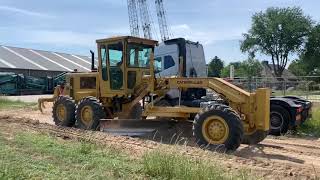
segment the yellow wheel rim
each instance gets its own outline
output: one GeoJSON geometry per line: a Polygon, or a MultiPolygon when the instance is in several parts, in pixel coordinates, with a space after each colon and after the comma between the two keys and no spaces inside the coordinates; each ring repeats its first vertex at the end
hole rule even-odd
{"type": "Polygon", "coordinates": [[[211,116],[206,119],[205,120],[202,126],[202,132],[205,139],[209,144],[222,144],[227,140],[229,133],[229,129],[228,125],[224,119],[218,116],[211,116]]]}
{"type": "Polygon", "coordinates": [[[57,107],[56,112],[57,118],[60,119],[58,120],[62,122],[65,121],[66,115],[66,111],[67,111],[65,106],[63,104],[59,104],[57,107]]]}
{"type": "Polygon", "coordinates": [[[89,125],[90,125],[90,124],[93,120],[93,112],[91,107],[89,106],[84,106],[81,110],[81,119],[84,124],[89,125]]]}

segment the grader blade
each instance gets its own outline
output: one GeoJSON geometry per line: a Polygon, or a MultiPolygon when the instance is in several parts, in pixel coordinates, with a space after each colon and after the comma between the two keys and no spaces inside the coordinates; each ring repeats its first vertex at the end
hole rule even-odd
{"type": "Polygon", "coordinates": [[[156,132],[156,128],[157,126],[152,122],[143,120],[131,119],[101,119],[100,122],[100,131],[109,133],[110,134],[114,135],[136,137],[145,136],[149,136],[156,132]]]}
{"type": "Polygon", "coordinates": [[[142,120],[132,119],[100,119],[100,131],[104,132],[109,133],[116,136],[121,136],[140,137],[155,140],[159,140],[165,143],[169,143],[174,142],[181,139],[188,139],[192,138],[191,123],[189,122],[178,122],[167,120],[158,121],[152,120],[140,119],[142,120]]]}
{"type": "Polygon", "coordinates": [[[137,128],[125,128],[115,129],[107,128],[102,131],[116,136],[123,136],[138,137],[151,135],[156,131],[155,129],[137,128]]]}

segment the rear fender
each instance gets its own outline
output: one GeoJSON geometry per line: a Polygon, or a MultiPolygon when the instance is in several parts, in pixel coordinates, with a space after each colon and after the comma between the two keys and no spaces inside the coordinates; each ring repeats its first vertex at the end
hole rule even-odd
{"type": "Polygon", "coordinates": [[[267,110],[270,109],[270,90],[268,89],[257,89],[255,96],[255,100],[256,104],[254,121],[257,128],[257,130],[268,131],[270,127],[270,111],[267,110]]]}

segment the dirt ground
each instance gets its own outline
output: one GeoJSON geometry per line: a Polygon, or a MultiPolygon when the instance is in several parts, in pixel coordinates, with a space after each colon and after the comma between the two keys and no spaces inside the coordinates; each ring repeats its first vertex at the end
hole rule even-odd
{"type": "Polygon", "coordinates": [[[24,95],[22,96],[6,96],[6,98],[10,100],[16,101],[19,100],[17,101],[30,102],[28,103],[36,102],[34,103],[38,102],[39,97],[40,98],[49,98],[53,96],[51,95],[24,95]]]}
{"type": "Polygon", "coordinates": [[[38,111],[26,109],[16,110],[4,110],[0,111],[0,133],[10,135],[15,129],[48,133],[67,139],[70,138],[79,138],[89,140],[101,144],[112,145],[124,149],[133,154],[140,154],[151,149],[155,149],[164,146],[168,149],[173,148],[188,156],[208,159],[225,166],[230,170],[239,169],[247,169],[259,177],[270,179],[316,179],[320,177],[320,140],[312,138],[284,137],[269,137],[258,145],[254,146],[243,145],[235,152],[229,155],[218,153],[204,151],[199,148],[181,145],[166,145],[154,141],[138,139],[139,138],[119,137],[111,136],[105,133],[99,132],[87,131],[71,128],[64,128],[53,125],[51,114],[51,105],[47,104],[43,114],[38,111]]]}

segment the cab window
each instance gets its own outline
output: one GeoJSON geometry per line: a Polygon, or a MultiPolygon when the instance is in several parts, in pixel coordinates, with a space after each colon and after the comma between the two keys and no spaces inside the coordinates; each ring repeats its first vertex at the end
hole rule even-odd
{"type": "Polygon", "coordinates": [[[108,50],[110,66],[114,67],[117,66],[121,65],[123,61],[123,57],[122,56],[123,52],[122,52],[123,50],[122,43],[120,43],[116,44],[108,45],[108,50]]]}
{"type": "Polygon", "coordinates": [[[129,44],[128,47],[128,58],[127,65],[130,67],[147,68],[150,66],[150,58],[152,51],[152,47],[137,45],[139,44],[129,44]]]}

